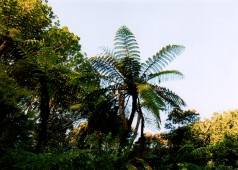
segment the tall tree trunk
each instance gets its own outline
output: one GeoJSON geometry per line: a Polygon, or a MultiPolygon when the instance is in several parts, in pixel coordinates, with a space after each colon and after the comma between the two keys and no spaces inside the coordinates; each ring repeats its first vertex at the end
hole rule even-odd
{"type": "Polygon", "coordinates": [[[47,123],[50,113],[50,109],[49,105],[50,99],[47,85],[47,81],[45,77],[42,77],[40,81],[41,87],[40,91],[41,95],[40,102],[40,122],[39,129],[38,140],[36,148],[36,152],[41,152],[43,150],[47,143],[47,123]]]}

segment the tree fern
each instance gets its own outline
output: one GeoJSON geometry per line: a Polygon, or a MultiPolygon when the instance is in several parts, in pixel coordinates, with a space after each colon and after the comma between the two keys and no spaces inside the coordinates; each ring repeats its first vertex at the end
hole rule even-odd
{"type": "Polygon", "coordinates": [[[180,79],[184,77],[179,71],[173,70],[163,71],[164,67],[175,58],[176,54],[180,54],[184,48],[183,46],[175,45],[170,45],[164,48],[151,58],[150,58],[144,63],[140,63],[140,57],[139,48],[134,35],[126,26],[121,26],[117,32],[115,38],[115,47],[112,52],[105,48],[103,53],[95,57],[90,58],[89,60],[94,69],[100,74],[102,79],[111,81],[112,84],[108,83],[109,90],[114,90],[115,96],[118,96],[119,113],[121,116],[123,124],[123,130],[122,137],[121,144],[126,143],[125,140],[131,130],[131,126],[136,113],[140,118],[139,120],[143,129],[144,125],[144,121],[145,113],[141,110],[144,108],[155,116],[159,126],[160,120],[160,111],[165,110],[167,105],[171,107],[177,107],[184,106],[185,102],[177,95],[166,88],[162,88],[157,85],[149,84],[149,81],[155,80],[155,84],[173,79],[180,79]],[[125,123],[125,115],[127,103],[129,101],[131,102],[131,111],[128,117],[127,123],[125,123]],[[115,89],[111,89],[114,85],[115,89]],[[130,98],[131,100],[126,100],[130,98]]]}

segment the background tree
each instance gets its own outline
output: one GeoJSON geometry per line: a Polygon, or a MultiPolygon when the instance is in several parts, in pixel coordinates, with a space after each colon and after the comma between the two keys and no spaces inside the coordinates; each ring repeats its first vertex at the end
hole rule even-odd
{"type": "Polygon", "coordinates": [[[55,17],[53,14],[52,9],[45,2],[47,1],[35,0],[27,0],[23,1],[19,0],[1,0],[0,13],[1,18],[0,25],[1,25],[0,30],[0,54],[2,59],[9,61],[19,59],[18,52],[18,42],[26,40],[40,40],[45,29],[51,25],[52,21],[55,17]]]}
{"type": "MultiPolygon", "coordinates": [[[[80,52],[79,37],[69,32],[68,28],[66,27],[59,28],[59,24],[57,23],[53,26],[52,21],[55,17],[49,6],[45,3],[39,0],[35,1],[30,0],[24,2],[19,0],[9,1],[5,0],[1,5],[0,13],[3,17],[2,21],[2,26],[0,30],[1,54],[1,61],[4,65],[5,71],[7,75],[15,79],[18,84],[19,85],[26,88],[31,91],[32,100],[35,102],[29,102],[29,107],[34,108],[35,112],[39,112],[39,121],[40,119],[37,151],[42,150],[48,139],[47,133],[48,129],[47,125],[50,114],[56,113],[64,114],[69,111],[70,105],[75,104],[79,89],[79,85],[74,84],[79,74],[77,70],[83,61],[83,57],[80,52]]],[[[51,118],[52,121],[57,119],[51,118]]]]}
{"type": "Polygon", "coordinates": [[[2,72],[0,72],[0,129],[0,162],[3,155],[11,148],[15,146],[22,147],[27,149],[32,145],[31,136],[34,135],[34,117],[32,112],[28,112],[26,115],[24,112],[26,108],[25,102],[29,101],[29,92],[25,89],[19,87],[14,80],[10,78],[2,72]]]}
{"type": "Polygon", "coordinates": [[[238,125],[237,110],[230,110],[232,111],[228,111],[221,113],[216,113],[218,112],[213,113],[213,116],[209,119],[207,119],[203,121],[197,122],[193,127],[194,132],[198,133],[196,135],[196,136],[203,140],[205,145],[210,144],[216,144],[216,143],[224,140],[225,136],[225,135],[232,136],[236,136],[238,131],[238,125]]]}

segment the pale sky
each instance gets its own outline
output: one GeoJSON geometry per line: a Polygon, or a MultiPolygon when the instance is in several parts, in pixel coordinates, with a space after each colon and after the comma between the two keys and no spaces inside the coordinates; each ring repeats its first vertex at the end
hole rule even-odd
{"type": "Polygon", "coordinates": [[[170,81],[164,85],[174,91],[186,101],[187,105],[187,109],[194,109],[201,114],[203,118],[211,116],[213,112],[220,112],[238,108],[238,0],[145,0],[62,0],[49,0],[49,2],[60,21],[62,26],[68,26],[70,31],[78,35],[81,39],[82,51],[86,53],[89,58],[101,52],[100,47],[104,46],[112,49],[114,36],[120,26],[125,25],[134,33],[140,48],[141,56],[143,61],[152,56],[163,47],[170,44],[180,44],[186,47],[185,51],[174,60],[166,69],[173,69],[181,71],[185,76],[184,80],[176,81],[170,81]]]}

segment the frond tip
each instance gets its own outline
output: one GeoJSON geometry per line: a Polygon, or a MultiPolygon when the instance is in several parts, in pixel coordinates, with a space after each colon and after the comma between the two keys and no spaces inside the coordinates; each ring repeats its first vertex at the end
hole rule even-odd
{"type": "Polygon", "coordinates": [[[121,26],[123,27],[120,27],[116,34],[115,39],[115,49],[114,47],[115,53],[115,57],[119,59],[122,58],[128,57],[133,58],[139,61],[140,59],[140,53],[138,49],[139,49],[138,44],[136,41],[135,37],[131,31],[130,30],[130,29],[125,26],[121,26]]]}

